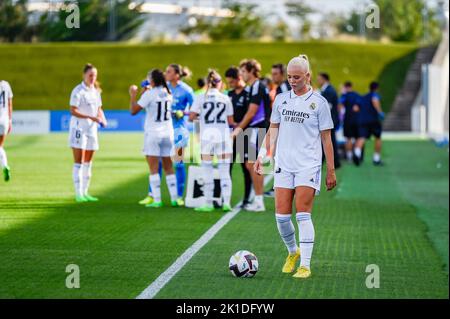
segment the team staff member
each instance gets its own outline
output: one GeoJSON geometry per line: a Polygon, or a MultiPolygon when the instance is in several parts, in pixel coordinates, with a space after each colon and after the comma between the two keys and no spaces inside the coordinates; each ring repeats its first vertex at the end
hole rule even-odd
{"type": "Polygon", "coordinates": [[[254,202],[244,207],[245,210],[259,212],[265,211],[264,198],[263,199],[264,187],[264,178],[254,172],[253,167],[255,158],[249,158],[253,155],[258,153],[259,144],[263,142],[258,139],[261,130],[266,130],[270,121],[271,107],[271,103],[268,89],[260,81],[261,66],[259,62],[253,59],[245,60],[241,61],[239,66],[240,74],[247,85],[246,89],[249,95],[249,108],[243,119],[232,133],[235,138],[238,135],[247,127],[252,130],[249,143],[249,156],[246,160],[248,169],[250,172],[255,192],[254,202]]]}
{"type": "Polygon", "coordinates": [[[338,97],[337,93],[335,89],[331,84],[329,75],[326,73],[319,73],[317,81],[320,87],[320,91],[322,95],[328,102],[331,111],[331,115],[333,120],[334,127],[331,131],[331,137],[333,145],[334,155],[334,164],[336,169],[341,166],[339,158],[338,149],[335,132],[339,125],[338,101],[338,97]]]}
{"type": "Polygon", "coordinates": [[[271,74],[272,80],[277,86],[276,93],[277,95],[290,90],[291,88],[287,79],[286,78],[285,65],[281,63],[277,63],[277,64],[272,65],[272,69],[271,74]]]}
{"type": "Polygon", "coordinates": [[[83,71],[83,81],[73,89],[70,99],[70,107],[71,115],[69,133],[69,144],[73,151],[74,162],[73,171],[73,180],[77,202],[98,201],[98,199],[90,195],[88,191],[92,174],[92,164],[94,153],[99,149],[98,136],[98,125],[106,126],[106,121],[102,107],[101,93],[101,89],[97,79],[98,72],[96,67],[91,64],[86,64],[83,71]]]}
{"type": "MultiPolygon", "coordinates": [[[[225,73],[225,77],[229,86],[231,89],[228,93],[232,103],[234,112],[234,123],[241,123],[248,110],[249,100],[248,93],[245,89],[245,83],[239,73],[239,69],[236,67],[230,67],[225,73]]],[[[245,191],[244,192],[243,207],[247,206],[250,203],[249,200],[252,184],[251,176],[244,160],[248,157],[248,150],[247,145],[242,145],[238,148],[237,145],[236,140],[233,140],[233,159],[230,168],[230,175],[238,154],[241,165],[244,178],[245,191]]]]}
{"type": "Polygon", "coordinates": [[[345,109],[343,125],[343,132],[346,139],[345,150],[346,148],[346,157],[349,162],[353,160],[353,152],[354,144],[357,140],[359,136],[359,114],[360,108],[359,103],[361,103],[361,96],[357,92],[353,91],[352,83],[348,81],[344,83],[344,92],[341,96],[339,100],[339,105],[338,110],[345,109]]]}
{"type": "Polygon", "coordinates": [[[377,91],[380,85],[376,82],[371,82],[369,86],[369,92],[362,98],[360,114],[359,138],[357,141],[355,149],[355,164],[359,165],[361,161],[362,153],[366,139],[370,139],[373,134],[375,138],[375,151],[373,157],[373,164],[377,166],[383,165],[381,158],[381,154],[382,142],[381,138],[382,132],[382,122],[385,116],[381,106],[381,98],[377,91]]]}
{"type": "Polygon", "coordinates": [[[308,83],[311,76],[309,63],[306,55],[300,55],[289,62],[287,69],[288,77],[292,90],[278,95],[274,101],[270,127],[265,139],[266,148],[262,149],[255,164],[255,171],[259,174],[263,174],[263,162],[268,150],[275,150],[275,171],[274,175],[275,189],[276,220],[280,235],[288,250],[289,254],[281,272],[292,273],[301,254],[300,266],[293,277],[300,278],[307,278],[311,276],[311,269],[310,265],[315,237],[315,232],[311,216],[314,199],[315,195],[320,191],[322,162],[322,144],[325,154],[327,167],[326,184],[328,190],[334,189],[336,182],[331,135],[333,123],[327,100],[319,94],[314,92],[308,83]],[[297,245],[294,226],[291,219],[291,213],[295,194],[296,217],[299,235],[299,248],[297,245]]]}
{"type": "MultiPolygon", "coordinates": [[[[273,82],[277,85],[275,97],[277,95],[285,92],[290,90],[291,88],[287,79],[286,78],[286,70],[285,65],[281,63],[277,63],[277,64],[272,65],[271,76],[273,82]]],[[[274,188],[270,189],[263,194],[267,197],[274,197],[274,188]]]]}
{"type": "Polygon", "coordinates": [[[6,153],[4,149],[4,145],[6,137],[11,131],[12,127],[12,118],[13,102],[12,104],[13,95],[11,87],[7,81],[0,80],[0,165],[2,168],[5,182],[10,180],[10,167],[8,166],[8,162],[6,153]]]}

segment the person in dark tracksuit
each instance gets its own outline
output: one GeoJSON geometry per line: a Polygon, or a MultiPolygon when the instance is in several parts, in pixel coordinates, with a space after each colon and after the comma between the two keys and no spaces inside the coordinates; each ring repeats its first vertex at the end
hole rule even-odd
{"type": "MultiPolygon", "coordinates": [[[[236,67],[231,67],[224,73],[230,90],[228,93],[232,103],[234,111],[234,122],[239,123],[241,122],[248,110],[249,102],[249,98],[248,93],[245,89],[246,85],[239,73],[239,69],[236,67]]],[[[239,154],[239,160],[241,164],[244,177],[245,192],[242,206],[248,205],[252,186],[252,182],[250,173],[247,168],[245,160],[248,156],[248,148],[244,146],[243,151],[236,148],[236,139],[233,142],[233,160],[230,166],[230,175],[238,154],[239,154]]]]}
{"type": "Polygon", "coordinates": [[[332,119],[334,124],[334,129],[331,130],[331,135],[334,152],[335,170],[341,166],[339,158],[338,149],[335,132],[339,126],[338,100],[338,96],[336,91],[330,83],[330,76],[326,73],[319,73],[317,78],[317,82],[320,87],[320,91],[322,96],[327,100],[330,106],[332,119]]]}
{"type": "Polygon", "coordinates": [[[353,90],[351,81],[344,82],[344,91],[339,100],[338,110],[341,111],[343,108],[345,111],[343,123],[343,133],[346,140],[345,148],[347,161],[351,162],[353,159],[353,153],[354,145],[359,137],[359,113],[361,100],[361,96],[353,90]]]}
{"type": "Polygon", "coordinates": [[[381,97],[377,92],[380,85],[376,82],[371,82],[369,86],[369,92],[362,97],[359,118],[359,136],[355,148],[355,164],[359,166],[362,156],[362,151],[364,148],[365,141],[373,135],[375,138],[375,148],[373,158],[373,164],[377,166],[383,165],[381,158],[381,153],[382,143],[381,139],[382,129],[382,122],[384,119],[385,115],[381,107],[381,97]]]}

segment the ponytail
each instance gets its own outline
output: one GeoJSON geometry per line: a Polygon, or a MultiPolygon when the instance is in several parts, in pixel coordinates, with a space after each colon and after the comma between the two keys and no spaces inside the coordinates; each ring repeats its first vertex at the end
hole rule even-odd
{"type": "Polygon", "coordinates": [[[154,69],[149,72],[147,77],[150,82],[153,81],[155,86],[158,87],[158,86],[162,86],[166,89],[169,94],[171,94],[171,92],[167,84],[165,79],[164,74],[161,70],[157,69],[154,69]]]}
{"type": "Polygon", "coordinates": [[[192,73],[188,67],[183,67],[179,64],[170,64],[169,66],[174,69],[175,73],[179,75],[180,79],[180,80],[184,78],[189,79],[192,75],[192,73]]]}

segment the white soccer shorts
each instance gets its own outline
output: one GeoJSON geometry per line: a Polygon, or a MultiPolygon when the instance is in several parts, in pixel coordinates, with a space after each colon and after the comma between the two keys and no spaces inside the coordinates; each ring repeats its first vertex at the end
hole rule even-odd
{"type": "Polygon", "coordinates": [[[168,136],[158,136],[155,134],[150,132],[146,132],[144,137],[144,141],[143,154],[147,156],[168,157],[172,157],[175,153],[174,142],[172,137],[168,136]]]}
{"type": "Polygon", "coordinates": [[[0,136],[3,136],[7,134],[9,129],[9,120],[3,121],[5,120],[0,120],[0,136]]]}
{"type": "Polygon", "coordinates": [[[320,194],[321,180],[321,166],[309,169],[303,170],[299,172],[294,173],[288,172],[278,167],[275,167],[274,172],[274,188],[283,188],[294,189],[299,186],[305,186],[313,188],[316,190],[316,195],[320,194]]]}
{"type": "Polygon", "coordinates": [[[99,149],[98,136],[97,132],[86,132],[79,128],[70,128],[69,137],[69,144],[71,148],[84,149],[82,150],[96,151],[99,149]]]}
{"type": "Polygon", "coordinates": [[[217,142],[213,140],[207,140],[203,139],[202,141],[201,139],[201,154],[206,155],[217,155],[217,156],[225,154],[232,154],[233,152],[233,148],[231,139],[225,139],[227,140],[217,142]]]}

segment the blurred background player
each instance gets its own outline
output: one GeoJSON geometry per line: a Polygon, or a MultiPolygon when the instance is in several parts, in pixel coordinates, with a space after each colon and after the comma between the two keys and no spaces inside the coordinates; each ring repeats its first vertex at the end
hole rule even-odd
{"type": "Polygon", "coordinates": [[[171,205],[175,207],[183,204],[177,193],[177,182],[173,167],[171,157],[174,153],[174,131],[172,121],[172,103],[173,99],[162,71],[155,69],[148,73],[148,79],[151,89],[144,92],[137,103],[136,100],[138,86],[132,85],[129,90],[130,96],[130,111],[132,115],[138,114],[142,109],[146,109],[146,117],[144,127],[145,133],[143,153],[146,157],[150,172],[149,180],[152,190],[153,202],[146,204],[146,207],[158,208],[163,206],[161,198],[161,178],[159,172],[159,161],[161,160],[163,169],[166,175],[166,183],[169,189],[171,200],[171,205]]]}
{"type": "Polygon", "coordinates": [[[270,121],[271,107],[271,103],[268,89],[263,85],[259,79],[261,71],[261,65],[257,60],[251,59],[245,59],[240,62],[239,69],[241,76],[247,85],[246,89],[249,95],[249,105],[248,110],[241,122],[237,126],[233,132],[233,137],[238,136],[247,126],[251,131],[249,142],[249,149],[248,158],[245,159],[247,167],[251,175],[255,193],[254,199],[252,203],[245,206],[244,210],[259,212],[265,211],[264,198],[263,199],[264,187],[264,177],[256,173],[253,169],[254,162],[257,158],[249,158],[258,154],[258,146],[261,142],[258,137],[259,130],[263,130],[264,135],[270,121]]]}
{"type": "Polygon", "coordinates": [[[218,159],[218,166],[223,203],[222,207],[224,212],[231,211],[231,205],[232,183],[230,175],[230,163],[233,151],[232,146],[232,141],[230,133],[230,126],[234,125],[233,116],[233,107],[228,96],[218,91],[222,86],[222,81],[220,76],[215,70],[211,70],[208,74],[207,79],[208,88],[205,94],[197,96],[190,112],[189,120],[194,121],[198,116],[200,120],[201,164],[203,170],[204,186],[204,192],[206,199],[206,204],[194,210],[204,212],[209,212],[214,210],[213,201],[214,182],[213,163],[213,156],[216,155],[218,159]]]}
{"type": "Polygon", "coordinates": [[[288,77],[292,90],[278,95],[274,101],[270,127],[255,165],[255,171],[259,174],[263,174],[263,163],[269,149],[275,152],[275,199],[277,227],[281,237],[288,250],[289,254],[282,269],[283,273],[292,273],[295,269],[297,261],[300,257],[300,265],[293,277],[298,278],[307,278],[311,276],[311,269],[310,265],[314,243],[315,233],[311,215],[315,195],[320,191],[322,162],[322,144],[325,153],[327,168],[326,184],[328,191],[336,187],[336,177],[334,168],[333,149],[331,138],[331,131],[333,123],[329,106],[327,100],[319,94],[314,92],[309,84],[311,75],[308,59],[304,54],[289,61],[287,69],[288,77]],[[291,219],[294,196],[295,196],[296,218],[298,224],[299,240],[299,248],[297,245],[294,226],[291,219]]]}
{"type": "MultiPolygon", "coordinates": [[[[287,79],[286,78],[286,69],[284,64],[282,63],[277,63],[272,65],[271,74],[271,76],[272,80],[276,87],[274,96],[271,95],[271,99],[272,103],[277,95],[290,90],[291,88],[287,79]]],[[[273,185],[272,183],[272,188],[264,193],[264,196],[269,197],[274,197],[274,190],[273,185]]]]}
{"type": "Polygon", "coordinates": [[[4,145],[6,137],[11,131],[12,127],[12,123],[13,95],[11,87],[7,81],[0,80],[0,164],[3,172],[4,180],[9,181],[11,177],[10,168],[8,165],[7,155],[4,149],[4,145]]]}
{"type": "Polygon", "coordinates": [[[194,91],[194,95],[204,94],[206,92],[207,88],[207,86],[204,78],[198,78],[196,83],[197,85],[197,90],[194,91]]]}
{"type": "MultiPolygon", "coordinates": [[[[239,73],[239,69],[236,67],[230,67],[224,74],[230,90],[227,95],[230,97],[233,107],[233,115],[235,123],[241,123],[248,110],[249,102],[248,92],[245,89],[245,83],[239,73]]],[[[239,155],[239,161],[241,165],[244,178],[244,196],[242,205],[243,207],[249,204],[249,200],[252,184],[251,176],[244,159],[248,158],[248,146],[246,143],[238,147],[234,138],[233,140],[233,158],[230,167],[230,173],[231,175],[233,164],[237,160],[237,155],[239,155]]]]}
{"type": "Polygon", "coordinates": [[[272,80],[277,87],[276,90],[276,95],[277,95],[290,90],[291,88],[287,79],[286,78],[285,65],[281,63],[277,63],[277,64],[272,65],[271,76],[272,80]]]}
{"type": "Polygon", "coordinates": [[[339,126],[338,99],[338,95],[335,89],[331,84],[329,75],[323,72],[318,74],[317,81],[321,94],[328,102],[331,111],[331,115],[333,120],[334,126],[331,130],[331,137],[333,145],[334,155],[334,165],[337,170],[341,166],[339,157],[338,148],[336,137],[336,131],[339,126]]]}
{"type": "Polygon", "coordinates": [[[352,83],[348,81],[343,84],[343,93],[339,99],[339,111],[344,110],[343,131],[344,136],[346,140],[345,148],[346,152],[346,158],[350,163],[353,159],[353,152],[354,146],[359,136],[359,112],[360,110],[359,103],[361,103],[361,96],[357,92],[353,91],[352,83]]]}
{"type": "Polygon", "coordinates": [[[186,170],[183,158],[184,158],[184,150],[188,145],[190,134],[185,117],[185,113],[193,103],[194,99],[193,89],[188,85],[182,81],[182,79],[191,75],[191,72],[185,66],[184,68],[178,64],[171,64],[166,68],[165,77],[173,97],[173,101],[172,108],[174,133],[176,152],[176,156],[175,171],[177,179],[178,197],[183,198],[186,179],[186,170]]]}
{"type": "Polygon", "coordinates": [[[355,164],[359,166],[362,156],[362,152],[366,139],[370,139],[372,135],[375,137],[375,148],[373,156],[373,164],[377,166],[383,165],[381,158],[381,154],[382,142],[381,138],[382,130],[382,122],[385,116],[381,106],[381,98],[377,91],[380,85],[376,82],[371,82],[369,86],[369,92],[361,98],[361,102],[359,120],[360,118],[359,137],[356,143],[355,150],[355,164]]]}
{"type": "Polygon", "coordinates": [[[98,201],[98,199],[89,195],[88,191],[92,174],[92,164],[94,153],[99,149],[98,138],[98,125],[106,126],[107,124],[102,107],[101,93],[101,89],[97,79],[98,72],[95,66],[91,64],[86,64],[83,71],[83,81],[73,89],[70,99],[70,107],[71,115],[69,131],[69,144],[73,151],[74,162],[73,173],[73,181],[75,188],[76,198],[76,202],[98,201]]]}

